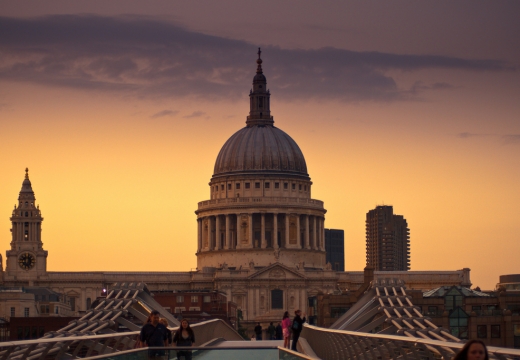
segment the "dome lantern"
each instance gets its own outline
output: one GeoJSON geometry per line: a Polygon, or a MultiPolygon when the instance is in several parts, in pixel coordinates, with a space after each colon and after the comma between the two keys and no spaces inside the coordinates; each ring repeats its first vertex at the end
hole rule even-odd
{"type": "Polygon", "coordinates": [[[273,118],[270,114],[270,93],[267,87],[266,77],[264,76],[261,65],[262,64],[261,53],[261,49],[258,47],[258,54],[256,74],[253,79],[253,88],[250,92],[250,113],[246,121],[247,127],[258,125],[263,126],[268,125],[272,126],[274,122],[273,118]]]}

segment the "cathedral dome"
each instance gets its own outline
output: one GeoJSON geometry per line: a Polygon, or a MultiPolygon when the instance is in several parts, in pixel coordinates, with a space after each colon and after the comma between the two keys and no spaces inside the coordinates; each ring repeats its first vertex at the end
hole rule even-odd
{"type": "Polygon", "coordinates": [[[253,79],[253,87],[250,92],[250,112],[246,122],[247,126],[238,131],[228,139],[220,151],[215,164],[213,178],[217,177],[240,174],[254,174],[265,173],[299,176],[309,180],[306,164],[303,154],[294,140],[287,134],[274,126],[274,120],[270,113],[270,92],[267,87],[267,82],[261,67],[262,61],[260,57],[261,52],[259,48],[256,73],[253,79]]]}
{"type": "Polygon", "coordinates": [[[241,173],[271,172],[278,173],[282,172],[285,173],[308,177],[307,169],[305,159],[302,152],[294,140],[287,134],[281,130],[271,125],[254,125],[243,128],[230,137],[221,149],[216,161],[214,169],[214,176],[223,176],[241,173]]]}

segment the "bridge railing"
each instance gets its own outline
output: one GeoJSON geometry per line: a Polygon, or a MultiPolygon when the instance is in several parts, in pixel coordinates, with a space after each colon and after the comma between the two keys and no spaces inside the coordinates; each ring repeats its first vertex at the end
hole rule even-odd
{"type": "Polygon", "coordinates": [[[91,360],[145,360],[149,359],[148,354],[149,350],[155,350],[163,352],[163,356],[155,358],[165,360],[178,360],[177,351],[191,351],[193,359],[253,359],[276,360],[316,360],[316,359],[294,351],[275,345],[251,346],[250,342],[244,341],[241,347],[234,344],[230,345],[225,342],[219,342],[219,346],[190,347],[154,348],[138,349],[130,350],[117,353],[92,357],[91,360]]]}
{"type": "MultiPolygon", "coordinates": [[[[319,358],[328,360],[345,359],[395,359],[399,358],[406,359],[452,359],[465,344],[454,342],[413,338],[404,336],[376,334],[321,328],[305,324],[301,335],[308,343],[319,358]]],[[[520,349],[488,347],[490,358],[501,359],[520,359],[520,349]]]]}
{"type": "MultiPolygon", "coordinates": [[[[5,342],[0,343],[0,360],[9,359],[18,360],[27,359],[31,360],[42,359],[85,358],[99,355],[110,354],[133,349],[140,331],[129,332],[102,334],[95,335],[83,333],[77,333],[77,336],[71,336],[65,337],[58,334],[55,337],[32,340],[5,342]]],[[[198,344],[204,344],[215,338],[222,338],[228,340],[243,340],[234,329],[222,320],[218,319],[214,319],[191,325],[193,330],[198,344]]],[[[173,326],[171,330],[177,330],[173,326]]]]}

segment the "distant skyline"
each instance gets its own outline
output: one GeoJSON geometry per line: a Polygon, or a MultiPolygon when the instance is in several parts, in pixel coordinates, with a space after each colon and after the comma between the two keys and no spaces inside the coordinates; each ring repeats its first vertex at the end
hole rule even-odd
{"type": "Polygon", "coordinates": [[[313,198],[325,201],[327,228],[345,230],[345,269],[360,271],[365,265],[365,214],[377,205],[393,205],[395,213],[404,215],[410,228],[411,270],[453,270],[470,267],[473,285],[493,289],[501,274],[519,273],[520,229],[516,208],[520,200],[520,73],[520,3],[511,0],[498,3],[468,1],[419,3],[413,1],[283,2],[200,1],[196,2],[156,1],[31,1],[17,2],[0,1],[0,149],[2,153],[0,199],[0,250],[4,259],[10,242],[10,217],[27,167],[44,220],[42,237],[50,271],[185,271],[196,266],[196,203],[210,198],[209,182],[217,154],[225,141],[245,124],[258,47],[262,47],[263,67],[271,93],[271,108],[276,126],[288,133],[302,149],[313,184],[313,198]]]}

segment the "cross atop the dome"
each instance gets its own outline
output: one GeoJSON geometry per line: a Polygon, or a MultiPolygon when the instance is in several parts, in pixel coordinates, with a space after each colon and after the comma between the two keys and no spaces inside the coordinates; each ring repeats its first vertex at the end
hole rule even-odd
{"type": "Polygon", "coordinates": [[[262,73],[262,69],[261,64],[262,64],[261,53],[261,49],[259,46],[258,50],[257,55],[258,53],[257,65],[258,63],[257,70],[256,72],[259,74],[262,73]]]}

